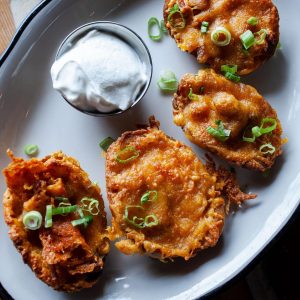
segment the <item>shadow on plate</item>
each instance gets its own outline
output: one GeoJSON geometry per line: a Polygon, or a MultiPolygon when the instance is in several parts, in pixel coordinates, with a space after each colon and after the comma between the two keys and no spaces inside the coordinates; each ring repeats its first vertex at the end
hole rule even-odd
{"type": "MultiPolygon", "coordinates": [[[[277,50],[273,58],[264,64],[256,71],[252,74],[243,78],[241,81],[252,86],[256,88],[262,95],[270,93],[274,93],[284,89],[285,84],[289,81],[289,69],[288,62],[282,51],[277,50]]],[[[266,100],[272,100],[271,98],[266,100]]]]}

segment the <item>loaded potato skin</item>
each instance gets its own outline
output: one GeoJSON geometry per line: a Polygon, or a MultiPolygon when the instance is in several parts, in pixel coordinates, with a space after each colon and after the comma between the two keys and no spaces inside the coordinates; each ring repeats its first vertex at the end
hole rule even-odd
{"type": "Polygon", "coordinates": [[[68,292],[74,292],[91,287],[96,283],[102,271],[104,264],[104,257],[109,253],[109,242],[106,231],[106,215],[104,211],[104,206],[99,187],[90,181],[87,174],[82,170],[77,160],[65,155],[60,151],[41,159],[34,158],[26,161],[21,158],[16,158],[10,150],[8,152],[13,162],[3,171],[7,184],[7,189],[3,198],[4,217],[9,229],[9,235],[15,246],[22,256],[24,261],[33,270],[37,277],[56,290],[68,292]],[[52,205],[53,209],[58,206],[57,202],[60,198],[68,201],[67,205],[80,206],[82,198],[88,199],[88,197],[95,200],[98,205],[98,213],[94,215],[91,223],[87,226],[73,226],[71,222],[80,218],[77,212],[66,214],[53,215],[53,223],[51,227],[46,228],[44,219],[47,206],[52,205]],[[32,231],[24,226],[24,215],[33,211],[41,214],[43,218],[40,228],[32,231]]]}

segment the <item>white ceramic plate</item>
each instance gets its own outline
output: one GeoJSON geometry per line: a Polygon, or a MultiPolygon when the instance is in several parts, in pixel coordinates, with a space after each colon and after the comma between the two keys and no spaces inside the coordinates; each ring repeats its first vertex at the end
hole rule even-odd
{"type": "MultiPolygon", "coordinates": [[[[146,122],[149,115],[154,114],[161,123],[161,129],[168,134],[190,145],[180,129],[172,123],[171,97],[162,95],[157,88],[156,82],[161,69],[172,69],[179,77],[187,72],[196,72],[199,66],[193,57],[180,51],[173,40],[167,37],[160,43],[151,42],[147,35],[147,20],[154,15],[161,19],[163,0],[108,0],[48,0],[29,18],[2,61],[0,72],[0,168],[5,167],[9,161],[5,153],[8,147],[14,150],[15,154],[23,157],[23,145],[34,142],[40,146],[40,157],[60,149],[77,158],[93,180],[99,180],[105,199],[104,159],[100,154],[98,142],[108,135],[118,137],[123,131],[134,129],[136,124],[146,122]],[[111,20],[125,25],[137,32],[149,47],[154,63],[154,74],[152,83],[146,97],[133,109],[117,117],[98,118],[85,115],[73,109],[52,89],[49,71],[59,44],[69,32],[82,24],[98,20],[111,20]]],[[[281,37],[282,49],[267,63],[243,81],[254,85],[269,101],[277,111],[282,122],[285,136],[289,137],[289,142],[284,148],[284,154],[277,162],[268,180],[254,172],[239,170],[239,180],[248,186],[250,191],[258,193],[259,197],[228,218],[223,235],[216,248],[204,251],[188,262],[179,260],[171,264],[164,264],[146,257],[135,256],[129,257],[117,252],[113,247],[107,259],[103,276],[95,287],[72,296],[56,292],[37,279],[31,270],[26,266],[8,238],[8,228],[0,218],[0,281],[11,296],[16,299],[46,300],[61,299],[117,299],[193,299],[206,295],[221,286],[239,273],[264,249],[288,221],[298,206],[300,193],[300,141],[299,137],[300,103],[300,90],[299,21],[300,2],[296,0],[277,0],[281,21],[281,37]]],[[[6,186],[1,178],[0,193],[4,192],[6,186]]],[[[204,154],[196,147],[191,145],[202,158],[204,154]]]]}

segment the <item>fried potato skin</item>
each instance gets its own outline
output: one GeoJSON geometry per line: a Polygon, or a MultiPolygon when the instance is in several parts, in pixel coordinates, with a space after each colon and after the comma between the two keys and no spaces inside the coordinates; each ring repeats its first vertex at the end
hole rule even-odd
{"type": "Polygon", "coordinates": [[[164,20],[170,34],[175,40],[178,46],[181,50],[192,54],[196,56],[199,63],[203,64],[207,64],[217,72],[221,72],[221,66],[226,64],[238,66],[238,75],[245,75],[251,73],[267,60],[273,56],[279,41],[279,16],[278,11],[271,0],[171,0],[165,0],[164,11],[164,20]],[[264,42],[260,45],[255,45],[250,48],[246,54],[243,50],[240,35],[250,29],[254,34],[262,29],[267,30],[268,34],[264,42]],[[214,44],[211,40],[211,33],[217,26],[222,26],[229,30],[232,37],[229,46],[220,47],[214,44]],[[186,20],[186,25],[184,29],[173,28],[168,20],[169,11],[177,2],[186,20]],[[205,34],[201,33],[201,25],[203,21],[209,22],[209,31],[205,34]],[[254,26],[247,23],[247,20],[252,16],[257,17],[259,21],[258,25],[254,26]]]}
{"type": "MultiPolygon", "coordinates": [[[[112,214],[112,239],[120,239],[115,244],[118,249],[125,254],[146,254],[159,259],[170,259],[176,257],[182,257],[186,260],[190,259],[199,250],[214,246],[217,242],[224,226],[225,210],[225,202],[220,192],[224,186],[224,180],[218,182],[219,177],[216,171],[209,173],[206,168],[196,156],[190,148],[178,141],[170,138],[156,127],[124,133],[118,140],[109,147],[106,160],[106,172],[107,192],[112,214]],[[159,193],[157,200],[143,205],[144,211],[143,216],[154,214],[158,217],[158,225],[153,227],[140,229],[128,223],[123,216],[127,205],[141,205],[141,196],[149,190],[155,190],[159,193]],[[115,160],[118,152],[128,146],[133,146],[139,153],[139,157],[127,163],[120,163],[115,160]]],[[[253,198],[253,195],[244,195],[243,200],[253,198]]]]}
{"type": "Polygon", "coordinates": [[[109,252],[109,242],[106,231],[106,215],[104,211],[104,206],[99,187],[92,183],[85,172],[80,167],[78,161],[59,152],[53,154],[41,159],[32,159],[27,161],[16,157],[10,152],[12,163],[3,171],[8,187],[3,198],[4,217],[9,229],[9,235],[15,246],[22,256],[24,261],[35,272],[36,276],[54,289],[67,292],[73,292],[93,286],[96,282],[103,267],[103,257],[109,252]],[[71,220],[80,218],[74,213],[64,216],[53,216],[53,226],[49,229],[44,228],[44,220],[40,229],[34,231],[26,230],[22,221],[24,213],[35,210],[45,216],[46,205],[54,205],[56,196],[68,197],[72,205],[79,204],[82,197],[91,197],[99,200],[99,215],[93,217],[93,222],[86,228],[72,227],[71,220]]]}
{"type": "MultiPolygon", "coordinates": [[[[228,161],[243,167],[263,172],[271,168],[275,161],[276,157],[282,154],[282,146],[283,142],[281,138],[282,130],[280,122],[275,111],[259,93],[253,87],[243,84],[236,84],[217,74],[212,69],[200,70],[197,75],[189,74],[184,75],[179,84],[178,90],[173,99],[173,109],[174,123],[182,128],[185,134],[193,143],[206,150],[213,152],[228,161]],[[270,134],[266,134],[256,139],[255,143],[244,142],[242,139],[246,129],[250,129],[255,126],[260,126],[262,119],[267,117],[274,118],[277,122],[277,128],[270,134]],[[231,130],[230,138],[225,142],[219,141],[207,132],[208,126],[215,127],[216,120],[222,120],[224,127],[231,130]],[[277,149],[273,154],[264,155],[259,151],[260,145],[270,143],[277,149]],[[188,97],[190,87],[198,97],[198,101],[191,101],[188,97]],[[202,86],[205,92],[201,93],[199,91],[202,86]]],[[[247,134],[251,136],[251,132],[247,134]]]]}

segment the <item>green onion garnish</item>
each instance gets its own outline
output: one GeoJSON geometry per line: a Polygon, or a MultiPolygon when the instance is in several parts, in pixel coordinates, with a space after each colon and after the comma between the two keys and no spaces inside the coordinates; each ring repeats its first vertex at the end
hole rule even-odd
{"type": "Polygon", "coordinates": [[[158,82],[157,83],[160,89],[165,92],[176,92],[178,87],[178,81],[175,75],[172,71],[167,70],[163,70],[160,74],[160,78],[158,82]]]}
{"type": "Polygon", "coordinates": [[[99,201],[93,198],[92,198],[85,197],[81,199],[82,207],[83,210],[87,211],[92,215],[98,215],[100,211],[99,208],[99,201]]]}
{"type": "Polygon", "coordinates": [[[251,30],[248,30],[245,32],[241,35],[240,34],[240,38],[242,42],[244,49],[248,50],[251,47],[255,44],[255,37],[251,30]]]}
{"type": "Polygon", "coordinates": [[[144,204],[152,201],[156,201],[158,197],[158,192],[155,190],[150,190],[148,191],[142,195],[142,196],[140,200],[141,200],[141,204],[144,204]],[[152,194],[152,198],[151,196],[152,194]]]}
{"type": "Polygon", "coordinates": [[[229,72],[226,72],[224,76],[228,79],[236,83],[240,82],[240,78],[241,80],[240,76],[233,74],[229,72]]]}
{"type": "Polygon", "coordinates": [[[157,219],[156,215],[152,214],[147,216],[146,215],[144,222],[144,226],[146,227],[150,227],[157,226],[158,224],[158,217],[157,219]]]}
{"type": "Polygon", "coordinates": [[[32,230],[36,230],[40,228],[42,223],[42,215],[37,211],[29,211],[31,212],[27,212],[23,217],[23,223],[26,229],[32,230]]]}
{"type": "Polygon", "coordinates": [[[209,22],[203,21],[201,25],[201,33],[207,33],[209,24],[209,22]]]}
{"type": "Polygon", "coordinates": [[[108,137],[104,139],[99,143],[100,148],[104,151],[107,152],[107,151],[109,147],[115,140],[113,138],[109,137],[108,137]]]}
{"type": "Polygon", "coordinates": [[[124,218],[127,222],[140,229],[142,229],[146,227],[152,227],[158,225],[158,220],[156,216],[154,214],[146,216],[145,218],[135,216],[131,219],[129,219],[129,209],[139,209],[143,210],[145,209],[141,206],[137,205],[129,205],[125,207],[125,209],[124,218]]]}
{"type": "Polygon", "coordinates": [[[52,205],[47,205],[46,208],[45,223],[45,228],[49,228],[52,227],[53,222],[52,219],[52,205]]]}
{"type": "Polygon", "coordinates": [[[238,71],[238,66],[236,65],[222,65],[221,67],[221,71],[223,72],[225,77],[230,80],[237,83],[240,82],[240,76],[236,75],[237,69],[238,71]]]}
{"type": "Polygon", "coordinates": [[[161,31],[165,34],[169,33],[168,32],[167,28],[166,28],[164,20],[161,20],[160,25],[160,27],[161,31]]]}
{"type": "Polygon", "coordinates": [[[38,146],[33,144],[28,144],[30,145],[26,145],[24,148],[24,150],[25,154],[31,157],[35,156],[37,155],[39,150],[38,146]]]}
{"type": "Polygon", "coordinates": [[[218,126],[217,129],[210,126],[207,128],[207,132],[222,142],[225,142],[230,136],[231,130],[229,130],[225,129],[222,121],[220,120],[218,120],[214,123],[218,126]]]}
{"type": "Polygon", "coordinates": [[[52,208],[52,215],[59,215],[68,214],[76,211],[77,209],[77,205],[72,205],[68,206],[61,206],[56,208],[52,208]]]}
{"type": "Polygon", "coordinates": [[[217,27],[211,34],[211,38],[212,42],[218,46],[226,46],[230,43],[231,39],[231,34],[226,28],[222,27],[217,27]]]}
{"type": "Polygon", "coordinates": [[[188,98],[192,101],[198,101],[198,96],[197,95],[193,93],[193,89],[191,87],[188,95],[188,98]]]}
{"type": "Polygon", "coordinates": [[[79,225],[83,225],[82,224],[86,227],[86,225],[91,223],[93,219],[93,217],[91,216],[85,216],[82,218],[77,220],[73,220],[71,223],[74,227],[79,225]]]}
{"type": "Polygon", "coordinates": [[[167,21],[170,22],[172,27],[179,29],[181,29],[185,28],[186,24],[185,18],[184,17],[177,3],[170,9],[167,21]],[[180,21],[179,22],[174,20],[175,18],[176,20],[175,15],[178,14],[179,16],[180,21]]]}
{"type": "Polygon", "coordinates": [[[160,23],[157,18],[153,17],[151,17],[148,21],[148,35],[153,41],[157,41],[161,40],[162,36],[162,32],[161,30],[160,23]],[[156,27],[157,34],[153,34],[153,32],[156,27]]]}
{"type": "Polygon", "coordinates": [[[245,137],[245,131],[243,137],[243,141],[252,143],[255,142],[256,138],[257,138],[263,135],[271,132],[275,130],[277,126],[277,122],[275,119],[271,118],[264,118],[261,123],[260,127],[256,126],[252,128],[252,137],[245,137]],[[264,127],[266,123],[271,123],[271,125],[267,127],[264,127]]]}
{"type": "Polygon", "coordinates": [[[140,152],[136,150],[136,148],[132,146],[126,146],[126,147],[118,152],[115,158],[116,161],[120,163],[126,163],[135,159],[140,156],[140,152]],[[127,158],[120,158],[122,157],[126,156],[125,157],[127,158]]]}
{"type": "Polygon", "coordinates": [[[61,202],[68,203],[69,201],[69,199],[65,197],[54,197],[55,200],[59,202],[61,202]]]}
{"type": "Polygon", "coordinates": [[[132,220],[130,219],[129,218],[129,209],[138,209],[143,210],[145,209],[141,206],[137,205],[129,205],[125,207],[124,219],[129,223],[136,227],[141,229],[144,228],[144,218],[139,218],[135,216],[134,216],[132,220]]]}
{"type": "Polygon", "coordinates": [[[258,18],[257,18],[253,16],[251,17],[247,20],[247,23],[250,25],[256,26],[259,22],[258,18]]]}
{"type": "Polygon", "coordinates": [[[227,72],[231,72],[229,73],[235,74],[237,72],[238,68],[238,66],[236,65],[222,65],[221,67],[221,71],[226,73],[227,72]]]}
{"type": "Polygon", "coordinates": [[[274,154],[275,150],[276,152],[276,148],[270,143],[269,143],[262,145],[259,149],[259,151],[263,154],[272,154],[270,155],[274,154]]]}
{"type": "Polygon", "coordinates": [[[203,94],[205,90],[205,87],[203,86],[201,86],[199,90],[200,94],[203,94]]]}
{"type": "Polygon", "coordinates": [[[254,34],[256,38],[255,39],[255,43],[259,45],[263,44],[265,41],[267,35],[267,31],[265,29],[261,29],[261,30],[257,32],[254,34]]]}

